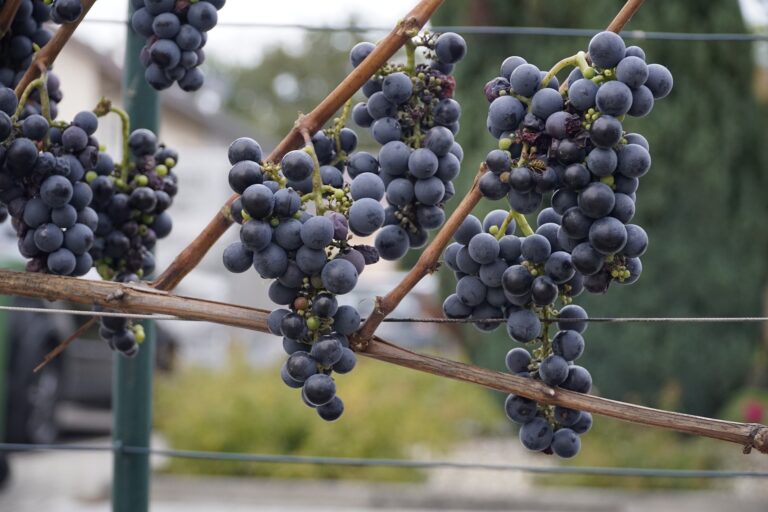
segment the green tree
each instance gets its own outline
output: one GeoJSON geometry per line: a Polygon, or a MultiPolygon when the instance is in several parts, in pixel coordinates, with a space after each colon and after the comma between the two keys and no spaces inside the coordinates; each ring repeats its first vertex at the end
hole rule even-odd
{"type": "MultiPolygon", "coordinates": [[[[750,88],[753,66],[749,44],[740,42],[631,41],[645,48],[649,61],[665,63],[675,75],[675,89],[669,97],[659,103],[649,117],[627,122],[627,129],[640,131],[649,139],[654,167],[641,184],[635,221],[647,229],[652,244],[643,259],[645,270],[639,282],[629,287],[613,285],[606,297],[578,297],[592,316],[721,316],[760,315],[761,292],[766,282],[766,253],[768,233],[764,226],[768,205],[766,194],[768,147],[765,143],[766,110],[756,103],[750,88]]],[[[745,324],[593,324],[587,332],[587,352],[582,362],[592,372],[597,390],[605,396],[657,403],[660,390],[673,383],[682,386],[681,408],[694,413],[714,414],[732,392],[746,381],[760,336],[758,326],[745,324]]],[[[458,191],[467,190],[479,163],[496,142],[484,129],[487,104],[482,93],[483,84],[494,76],[503,58],[518,54],[543,69],[587,46],[586,37],[498,36],[467,36],[469,54],[457,67],[457,97],[463,104],[462,130],[458,137],[467,152],[458,191]]],[[[437,25],[468,24],[594,28],[605,27],[624,2],[617,0],[517,0],[479,0],[471,2],[448,0],[432,21],[437,25]]],[[[627,27],[646,30],[713,32],[744,32],[737,0],[710,2],[684,0],[677,2],[647,2],[627,27]]],[[[485,366],[501,367],[505,351],[514,345],[500,329],[494,336],[468,336],[472,358],[485,366]]],[[[483,202],[482,209],[505,208],[505,202],[483,202]]]]}
{"type": "Polygon", "coordinates": [[[253,125],[257,132],[272,137],[277,140],[290,130],[300,112],[307,113],[328,94],[350,70],[348,56],[349,48],[361,39],[351,33],[318,31],[305,33],[289,48],[283,45],[276,45],[266,50],[258,65],[251,67],[233,67],[221,69],[232,82],[224,107],[253,125]]]}

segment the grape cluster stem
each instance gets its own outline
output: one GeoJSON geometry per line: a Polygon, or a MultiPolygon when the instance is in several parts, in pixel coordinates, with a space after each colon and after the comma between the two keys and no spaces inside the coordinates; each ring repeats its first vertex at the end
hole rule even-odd
{"type": "Polygon", "coordinates": [[[52,121],[50,114],[50,100],[47,87],[47,72],[43,72],[40,77],[30,82],[21,95],[17,108],[12,117],[12,122],[16,123],[22,114],[31,94],[36,90],[39,90],[43,115],[50,124],[52,121]]]}

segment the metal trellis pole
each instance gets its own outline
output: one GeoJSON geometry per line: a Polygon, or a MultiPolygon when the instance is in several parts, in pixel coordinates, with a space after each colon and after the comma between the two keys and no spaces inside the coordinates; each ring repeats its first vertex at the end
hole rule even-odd
{"type": "MultiPolygon", "coordinates": [[[[150,472],[148,453],[128,453],[120,450],[121,446],[137,446],[149,448],[152,416],[152,384],[155,355],[155,322],[145,321],[144,325],[146,337],[136,358],[130,359],[118,354],[114,355],[113,390],[113,441],[117,448],[114,455],[113,465],[112,512],[146,512],[149,508],[149,494],[150,472]]],[[[139,60],[139,53],[144,44],[143,38],[128,28],[127,33],[123,81],[123,99],[126,110],[131,120],[131,128],[147,128],[157,133],[159,122],[159,95],[145,81],[143,68],[139,60]]],[[[129,6],[129,18],[134,8],[129,6]]]]}

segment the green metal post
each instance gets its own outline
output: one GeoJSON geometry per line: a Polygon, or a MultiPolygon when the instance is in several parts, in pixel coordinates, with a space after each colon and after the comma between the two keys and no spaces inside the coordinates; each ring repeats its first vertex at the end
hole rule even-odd
{"type": "MultiPolygon", "coordinates": [[[[10,377],[10,326],[9,317],[8,313],[4,312],[0,314],[0,442],[5,442],[5,427],[7,420],[6,416],[10,377]]],[[[9,305],[9,297],[5,296],[0,296],[0,304],[5,305],[9,305]]]]}
{"type": "MultiPolygon", "coordinates": [[[[123,453],[119,450],[120,446],[150,447],[152,409],[152,384],[155,355],[155,330],[153,322],[145,322],[146,338],[135,358],[128,359],[118,354],[114,355],[113,402],[113,440],[118,449],[114,453],[113,471],[112,512],[147,512],[149,508],[150,469],[148,455],[123,453]]],[[[125,109],[130,117],[132,129],[145,127],[157,133],[159,122],[159,96],[145,81],[143,68],[139,60],[139,53],[144,43],[143,38],[128,28],[124,66],[123,90],[125,109]]],[[[134,8],[129,7],[129,20],[134,8]]]]}

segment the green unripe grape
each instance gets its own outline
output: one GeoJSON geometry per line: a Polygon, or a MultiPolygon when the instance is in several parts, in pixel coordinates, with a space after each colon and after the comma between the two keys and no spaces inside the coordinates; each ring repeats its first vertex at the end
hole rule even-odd
{"type": "Polygon", "coordinates": [[[167,166],[163,165],[158,165],[155,167],[155,171],[158,176],[163,177],[167,175],[169,171],[167,166]]]}
{"type": "Polygon", "coordinates": [[[173,168],[176,164],[177,163],[174,159],[169,157],[164,161],[165,166],[170,169],[171,168],[173,168]]]}
{"type": "Polygon", "coordinates": [[[86,182],[89,184],[93,182],[93,180],[95,180],[98,175],[95,171],[88,171],[85,176],[86,182]]]}
{"type": "Polygon", "coordinates": [[[143,175],[138,175],[135,179],[135,180],[138,185],[139,186],[143,186],[141,187],[148,185],[149,181],[147,176],[143,175]]]}
{"type": "Polygon", "coordinates": [[[609,176],[601,177],[600,182],[601,182],[611,187],[615,186],[615,180],[613,176],[609,176]]]}
{"type": "Polygon", "coordinates": [[[306,321],[307,326],[309,330],[314,331],[318,330],[320,326],[320,322],[318,318],[314,316],[310,316],[306,321]]]}

